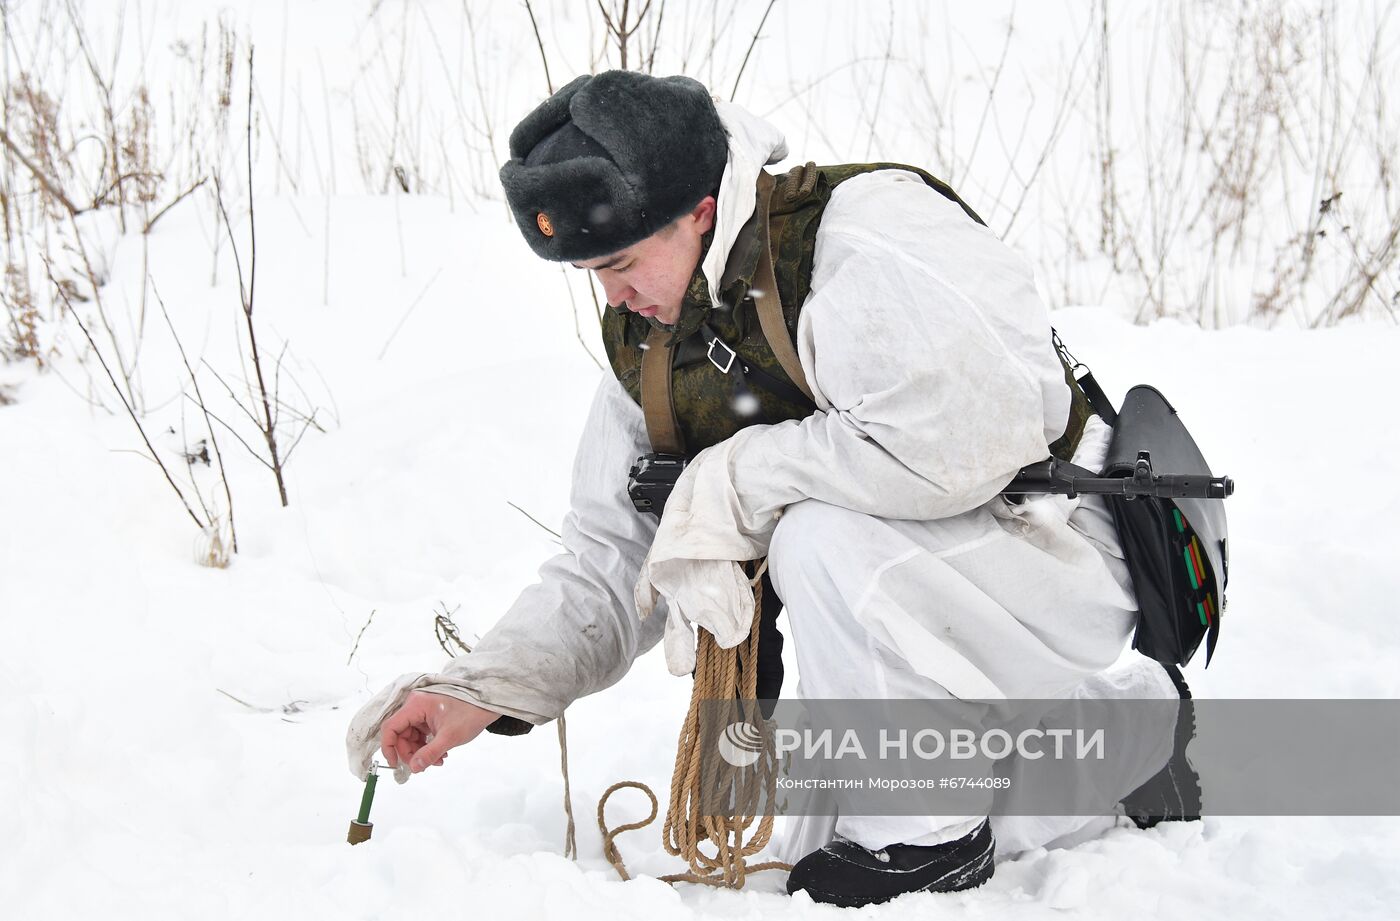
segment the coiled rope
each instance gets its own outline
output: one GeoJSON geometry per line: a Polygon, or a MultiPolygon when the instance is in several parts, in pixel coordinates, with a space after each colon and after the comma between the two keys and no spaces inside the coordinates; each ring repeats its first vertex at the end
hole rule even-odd
{"type": "MultiPolygon", "coordinates": [[[[763,575],[768,565],[765,559],[753,572],[754,610],[749,638],[732,649],[721,649],[709,631],[698,629],[697,658],[691,701],[679,736],[667,813],[661,831],[666,853],[686,859],[690,871],[658,877],[668,883],[684,881],[737,889],[742,888],[748,873],[772,869],[791,870],[791,865],[776,860],[749,865],[747,861],[762,850],[771,840],[777,765],[772,733],[766,730],[756,700],[763,575]],[[720,733],[737,725],[755,728],[743,737],[755,740],[757,761],[738,768],[719,756],[720,733]],[[743,838],[757,818],[758,826],[747,839],[743,838]],[[707,814],[723,803],[723,815],[707,814]]],[[[658,800],[646,783],[622,780],[608,788],[600,799],[596,815],[606,857],[624,881],[631,879],[615,841],[619,834],[648,826],[657,816],[658,800]],[[652,801],[648,818],[608,829],[604,808],[612,794],[624,788],[640,789],[652,801]]]]}
{"type": "MultiPolygon", "coordinates": [[[[747,860],[761,851],[771,839],[777,766],[772,734],[765,728],[756,698],[763,576],[768,566],[765,559],[750,576],[754,592],[754,612],[748,639],[728,651],[719,647],[710,631],[698,629],[697,662],[690,704],[678,741],[667,814],[663,826],[663,845],[668,854],[685,858],[690,871],[658,877],[666,883],[686,882],[741,889],[749,873],[775,869],[791,870],[791,865],[777,860],[748,865],[747,860]],[[759,746],[754,764],[739,768],[718,757],[718,732],[738,724],[753,726],[759,746]],[[727,815],[704,815],[701,803],[703,790],[724,791],[727,815]],[[758,827],[746,842],[743,837],[757,817],[758,827]],[[761,818],[756,815],[765,803],[770,807],[761,818]],[[714,849],[712,855],[702,851],[702,844],[714,849]]],[[[624,882],[631,879],[615,840],[621,833],[650,826],[658,814],[658,800],[644,782],[627,780],[613,784],[601,795],[596,812],[605,856],[624,882]],[[647,818],[608,829],[604,812],[610,796],[624,788],[637,788],[649,798],[652,807],[647,818]]],[[[564,715],[557,718],[567,824],[564,856],[576,859],[575,826],[570,792],[564,715]]],[[[453,656],[470,652],[446,610],[435,618],[435,632],[444,651],[453,656]]],[[[717,806],[718,791],[703,797],[707,804],[717,806]]]]}

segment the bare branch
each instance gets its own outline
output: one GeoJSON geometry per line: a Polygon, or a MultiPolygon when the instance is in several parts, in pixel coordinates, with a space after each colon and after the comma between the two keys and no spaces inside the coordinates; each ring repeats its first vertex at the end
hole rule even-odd
{"type": "Polygon", "coordinates": [[[188,359],[181,340],[176,332],[165,305],[152,278],[151,285],[155,297],[178,349],[195,393],[195,402],[202,412],[219,467],[220,474],[228,506],[231,542],[231,548],[234,553],[238,553],[236,530],[234,522],[234,507],[226,469],[217,438],[214,432],[210,413],[204,401],[198,384],[197,377],[188,359]]]}
{"type": "Polygon", "coordinates": [[[271,465],[231,426],[217,414],[211,410],[206,410],[209,414],[210,418],[222,426],[260,463],[271,470],[271,465]]]}
{"type": "Polygon", "coordinates": [[[217,207],[223,219],[233,256],[238,277],[240,293],[240,303],[245,309],[248,302],[248,296],[245,285],[245,280],[236,239],[233,234],[230,218],[224,204],[222,193],[222,186],[217,171],[214,175],[215,196],[217,207]]]}
{"type": "Polygon", "coordinates": [[[213,366],[209,364],[206,360],[202,360],[202,365],[208,369],[214,375],[216,379],[225,389],[237,407],[247,416],[254,426],[259,426],[260,423],[253,411],[243,404],[231,386],[223,378],[213,366]]]}
{"type": "Polygon", "coordinates": [[[416,298],[412,301],[394,328],[378,355],[376,360],[382,360],[390,345],[414,310],[427,294],[441,273],[442,269],[440,265],[438,269],[420,291],[416,298]]]}
{"type": "Polygon", "coordinates": [[[319,432],[324,434],[327,430],[315,420],[315,416],[319,409],[313,409],[310,416],[304,411],[282,399],[278,398],[275,403],[279,410],[284,410],[291,415],[293,421],[308,423],[319,432]]]}
{"type": "Polygon", "coordinates": [[[175,492],[188,514],[198,527],[202,529],[206,527],[193,510],[154,448],[134,410],[127,400],[89,331],[73,307],[66,293],[53,275],[52,264],[44,257],[48,278],[57,290],[65,307],[87,340],[132,421],[151,455],[160,468],[170,486],[175,492]]]}
{"type": "Polygon", "coordinates": [[[254,91],[254,48],[250,45],[248,58],[249,74],[249,85],[247,106],[246,153],[250,234],[250,256],[248,282],[243,307],[248,334],[252,362],[263,410],[263,421],[259,424],[267,447],[282,506],[286,508],[289,504],[277,442],[271,402],[263,373],[253,320],[256,276],[256,231],[253,186],[252,139],[254,91]]]}
{"type": "Polygon", "coordinates": [[[746,51],[735,79],[730,98],[731,103],[735,98],[740,81],[743,75],[752,52],[760,36],[763,27],[777,0],[769,0],[763,16],[754,32],[750,43],[746,51]]]}
{"type": "Polygon", "coordinates": [[[377,610],[372,610],[367,620],[357,635],[353,646],[347,659],[346,666],[350,665],[358,649],[361,639],[371,624],[377,610]]]}
{"type": "Polygon", "coordinates": [[[65,207],[71,215],[76,215],[82,212],[68,198],[58,186],[56,182],[45,175],[25,154],[15,143],[4,129],[0,127],[0,141],[15,155],[47,193],[65,207]]]}
{"type": "Polygon", "coordinates": [[[291,444],[286,450],[283,457],[283,464],[288,462],[293,452],[308,430],[314,428],[320,431],[324,431],[315,422],[313,417],[307,417],[302,427],[293,440],[291,444]]]}
{"type": "Polygon", "coordinates": [[[600,330],[603,324],[603,306],[598,297],[593,275],[590,271],[588,275],[589,288],[595,311],[600,330]]]}
{"type": "Polygon", "coordinates": [[[600,371],[605,370],[603,366],[594,355],[583,338],[578,317],[576,300],[570,283],[567,269],[561,264],[560,266],[566,288],[569,295],[571,310],[571,315],[574,323],[576,338],[581,346],[600,371]]]}
{"type": "Polygon", "coordinates": [[[550,75],[547,57],[534,12],[530,0],[523,0],[530,19],[539,50],[545,74],[549,94],[552,96],[555,92],[550,75]]]}
{"type": "Polygon", "coordinates": [[[507,504],[523,515],[532,522],[553,536],[557,539],[562,541],[562,537],[559,533],[548,527],[513,502],[507,500],[507,504]]]}
{"type": "Polygon", "coordinates": [[[143,234],[149,234],[151,230],[157,221],[187,197],[199,188],[203,186],[208,179],[208,176],[204,176],[179,194],[148,220],[143,229],[143,234]]]}
{"type": "Polygon", "coordinates": [[[654,72],[655,57],[660,41],[661,30],[666,6],[666,0],[661,0],[651,39],[651,46],[648,52],[646,71],[649,75],[654,72]]]}

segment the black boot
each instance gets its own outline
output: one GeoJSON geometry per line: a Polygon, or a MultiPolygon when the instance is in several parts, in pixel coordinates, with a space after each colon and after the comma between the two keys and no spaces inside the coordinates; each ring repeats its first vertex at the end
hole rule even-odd
{"type": "Polygon", "coordinates": [[[994,841],[988,821],[983,820],[979,826],[963,838],[937,845],[927,846],[895,844],[873,851],[841,838],[804,857],[794,866],[787,884],[789,894],[804,889],[814,901],[845,907],[854,907],[886,901],[904,893],[918,891],[946,892],[972,888],[983,884],[993,873],[994,841]]]}
{"type": "Polygon", "coordinates": [[[1172,756],[1164,768],[1125,798],[1122,803],[1129,818],[1141,829],[1150,828],[1163,821],[1198,821],[1201,813],[1201,793],[1199,777],[1187,758],[1186,749],[1195,732],[1194,707],[1191,693],[1179,669],[1173,665],[1163,665],[1178,692],[1181,702],[1179,709],[1172,756]]]}

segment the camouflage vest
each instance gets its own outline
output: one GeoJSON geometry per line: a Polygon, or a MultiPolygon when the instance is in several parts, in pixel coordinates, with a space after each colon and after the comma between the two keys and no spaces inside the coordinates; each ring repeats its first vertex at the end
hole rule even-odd
{"type": "MultiPolygon", "coordinates": [[[[685,453],[690,456],[733,435],[744,427],[806,417],[816,407],[795,389],[763,335],[750,289],[758,266],[760,241],[754,216],[741,231],[731,249],[719,292],[719,303],[712,303],[703,272],[697,267],[683,300],[681,314],[667,342],[675,347],[671,374],[672,404],[685,453]],[[733,375],[722,372],[705,343],[718,337],[747,371],[739,393],[733,375]]],[[[809,292],[817,232],[825,208],[835,187],[851,177],[882,169],[899,169],[914,173],[942,195],[961,206],[972,221],[985,222],[944,183],[918,168],[892,163],[852,164],[818,167],[810,163],[778,177],[770,205],[769,232],[772,240],[773,264],[788,334],[794,338],[800,312],[809,292]]],[[[644,343],[653,328],[666,329],[653,320],[611,305],[604,313],[603,334],[605,350],[615,375],[635,402],[641,403],[641,368],[644,343]]],[[[1092,411],[1064,356],[1060,353],[1073,400],[1065,434],[1050,447],[1050,453],[1066,461],[1071,457],[1092,411]]]]}

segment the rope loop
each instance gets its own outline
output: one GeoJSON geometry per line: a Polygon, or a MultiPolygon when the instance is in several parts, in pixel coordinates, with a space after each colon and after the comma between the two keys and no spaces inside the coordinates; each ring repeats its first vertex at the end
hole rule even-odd
{"type": "Polygon", "coordinates": [[[621,781],[612,785],[605,791],[600,799],[597,810],[597,822],[602,835],[604,855],[619,874],[624,882],[631,879],[615,843],[615,838],[623,832],[642,828],[650,824],[656,818],[658,811],[658,802],[656,796],[646,784],[636,781],[621,781]],[[649,815],[643,820],[620,825],[609,831],[605,819],[605,808],[608,800],[614,793],[623,788],[631,788],[640,789],[650,799],[651,807],[649,815]]]}
{"type": "MultiPolygon", "coordinates": [[[[679,736],[667,812],[662,827],[662,844],[668,854],[685,858],[690,871],[661,877],[665,882],[691,882],[741,889],[748,873],[771,869],[791,870],[791,866],[775,860],[748,866],[747,859],[759,853],[771,840],[778,760],[770,725],[763,718],[756,699],[763,576],[767,568],[767,559],[751,566],[754,595],[754,611],[749,637],[733,649],[721,649],[710,632],[698,630],[696,671],[689,709],[679,736]],[[718,732],[739,732],[748,752],[758,755],[754,763],[736,767],[720,755],[718,732]],[[704,791],[709,806],[717,795],[727,799],[724,815],[702,814],[704,791]],[[745,837],[756,820],[758,824],[746,841],[745,837]]],[[[635,781],[622,781],[607,789],[600,800],[597,815],[605,855],[624,881],[630,878],[614,841],[620,833],[646,826],[657,816],[657,798],[645,784],[635,781]],[[627,786],[641,790],[652,800],[651,814],[644,820],[608,829],[604,814],[606,802],[613,793],[627,786]]]]}

